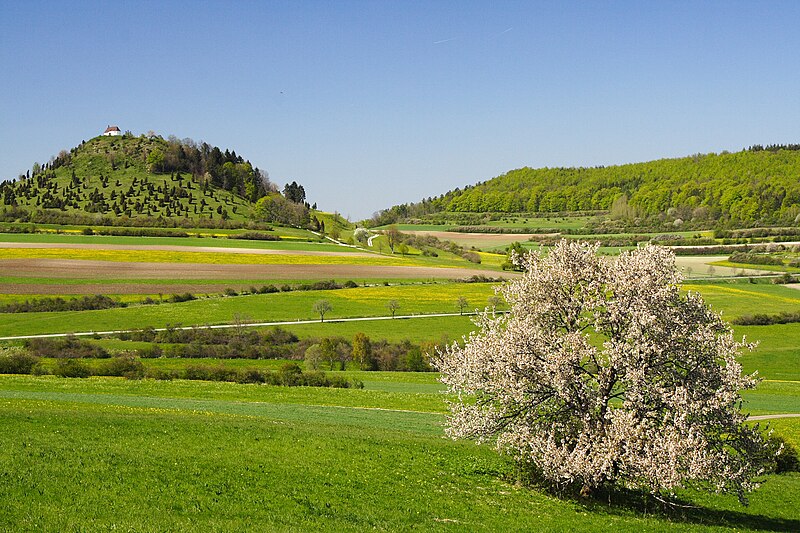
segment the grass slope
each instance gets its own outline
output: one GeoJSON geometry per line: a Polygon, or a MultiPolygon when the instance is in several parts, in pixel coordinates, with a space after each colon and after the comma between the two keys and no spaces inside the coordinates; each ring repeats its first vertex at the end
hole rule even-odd
{"type": "MultiPolygon", "coordinates": [[[[488,447],[442,439],[442,414],[353,408],[372,401],[381,406],[416,405],[413,394],[349,391],[324,405],[315,405],[317,391],[297,390],[280,398],[278,388],[198,383],[148,384],[109,379],[5,378],[0,378],[0,496],[0,527],[10,531],[55,531],[123,529],[142,531],[312,531],[417,530],[488,531],[654,531],[797,530],[800,526],[800,475],[768,476],[766,484],[752,496],[749,508],[739,507],[734,498],[685,492],[681,496],[697,508],[670,512],[615,494],[612,504],[561,500],[539,491],[515,485],[512,467],[488,447]]],[[[796,442],[799,421],[783,420],[776,424],[781,434],[796,442]]]]}
{"type": "Polygon", "coordinates": [[[246,199],[221,188],[210,186],[206,192],[190,174],[157,174],[149,171],[148,156],[155,151],[168,152],[168,143],[159,137],[107,137],[99,136],[83,143],[71,151],[65,163],[55,169],[45,184],[32,177],[24,182],[29,186],[24,189],[16,184],[13,204],[5,195],[0,196],[0,205],[14,205],[21,209],[58,208],[57,201],[69,199],[68,205],[63,206],[63,212],[99,213],[114,217],[123,216],[130,218],[154,217],[169,217],[223,219],[222,210],[231,221],[246,221],[253,207],[246,199]],[[120,208],[117,212],[109,208],[116,204],[120,208]],[[98,205],[108,205],[109,209],[98,209],[98,205]],[[123,195],[126,199],[124,205],[120,199],[123,195]]]}

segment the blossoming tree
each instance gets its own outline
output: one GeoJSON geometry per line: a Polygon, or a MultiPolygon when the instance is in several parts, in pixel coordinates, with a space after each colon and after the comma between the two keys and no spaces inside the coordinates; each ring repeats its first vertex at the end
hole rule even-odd
{"type": "Polygon", "coordinates": [[[662,247],[646,246],[611,259],[598,256],[595,244],[561,241],[548,254],[534,253],[518,258],[527,273],[500,288],[511,312],[500,317],[489,311],[476,321],[480,330],[469,335],[463,347],[453,344],[434,358],[449,391],[459,396],[452,404],[446,432],[452,437],[491,443],[558,486],[582,486],[582,493],[606,484],[659,492],[689,485],[736,493],[745,504],[745,493],[756,487],[755,479],[763,470],[757,457],[764,456],[764,440],[758,428],[746,426],[739,391],[755,387],[756,377],[743,375],[736,357],[747,344],[735,341],[729,326],[694,293],[681,294],[673,253],[662,247]]]}

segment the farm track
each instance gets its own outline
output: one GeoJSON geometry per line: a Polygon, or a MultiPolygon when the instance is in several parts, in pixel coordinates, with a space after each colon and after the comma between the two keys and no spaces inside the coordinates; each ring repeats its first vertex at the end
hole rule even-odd
{"type": "Polygon", "coordinates": [[[786,413],[784,414],[779,414],[757,415],[748,417],[748,421],[754,421],[769,420],[785,418],[795,418],[800,417],[800,413],[786,413]]]}

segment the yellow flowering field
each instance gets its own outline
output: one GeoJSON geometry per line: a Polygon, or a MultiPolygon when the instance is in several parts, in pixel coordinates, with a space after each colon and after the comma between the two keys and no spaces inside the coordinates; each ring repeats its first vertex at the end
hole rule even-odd
{"type": "Polygon", "coordinates": [[[11,248],[2,250],[1,259],[53,259],[90,260],[116,262],[194,263],[209,264],[255,264],[288,265],[306,264],[311,265],[330,265],[334,264],[361,265],[407,266],[422,264],[414,259],[376,255],[367,257],[354,254],[330,255],[297,254],[287,253],[263,254],[250,254],[215,252],[149,250],[145,251],[133,250],[97,250],[30,248],[11,248]]]}

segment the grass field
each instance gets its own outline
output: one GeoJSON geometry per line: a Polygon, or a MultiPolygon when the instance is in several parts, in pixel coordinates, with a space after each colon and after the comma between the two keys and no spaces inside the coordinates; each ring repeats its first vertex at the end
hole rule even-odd
{"type": "MultiPolygon", "coordinates": [[[[739,507],[734,498],[683,492],[680,496],[697,508],[664,512],[654,501],[647,506],[618,494],[610,503],[561,500],[540,491],[516,485],[513,468],[488,447],[442,439],[442,403],[426,403],[433,394],[371,390],[317,390],[193,382],[152,383],[103,378],[68,380],[49,377],[3,377],[0,392],[0,493],[5,503],[0,509],[0,528],[17,531],[124,530],[326,531],[401,530],[494,531],[544,530],[619,531],[771,530],[788,531],[800,528],[800,474],[768,476],[763,487],[752,495],[750,507],[739,507]]],[[[798,420],[780,420],[774,427],[796,443],[800,428],[798,420]]]]}
{"type": "MultiPolygon", "coordinates": [[[[477,284],[452,283],[437,285],[376,286],[330,291],[305,291],[195,300],[181,303],[141,306],[69,313],[69,320],[65,321],[62,313],[26,313],[24,321],[14,314],[0,314],[0,337],[49,333],[64,333],[86,331],[101,331],[155,327],[180,324],[184,326],[225,323],[231,323],[235,316],[251,322],[304,320],[320,318],[313,310],[314,301],[327,299],[333,308],[325,317],[328,321],[346,317],[384,316],[389,314],[386,306],[389,300],[396,300],[400,303],[399,315],[459,312],[455,301],[462,296],[469,302],[466,311],[485,308],[488,298],[494,294],[493,284],[477,284]]],[[[417,321],[408,321],[409,335],[413,337],[416,328],[425,328],[417,321]]]]}
{"type": "MultiPolygon", "coordinates": [[[[364,383],[364,389],[295,388],[192,381],[125,380],[120,378],[67,379],[50,376],[0,376],[0,531],[362,531],[366,530],[525,531],[800,531],[800,473],[767,476],[765,485],[752,495],[750,507],[740,507],[735,498],[681,490],[679,497],[692,508],[666,510],[656,501],[619,493],[590,500],[567,500],[518,483],[514,467],[489,447],[442,438],[447,403],[436,373],[369,372],[349,370],[340,373],[364,383]]],[[[458,312],[457,297],[467,298],[467,311],[485,307],[495,284],[427,283],[202,299],[188,302],[69,313],[0,314],[0,336],[161,326],[320,318],[311,307],[316,300],[327,299],[333,307],[323,323],[283,326],[302,338],[367,334],[372,340],[454,341],[474,328],[469,316],[435,317],[340,323],[337,318],[388,315],[387,302],[399,301],[398,315],[458,312]]],[[[753,415],[800,412],[800,323],[777,326],[736,326],[735,332],[761,344],[740,358],[746,372],[758,370],[763,379],[756,390],[744,392],[744,410],[753,415]]],[[[139,245],[143,242],[185,247],[187,251],[163,251],[162,260],[179,262],[209,254],[208,261],[235,261],[255,254],[189,251],[193,246],[248,247],[280,251],[285,258],[315,258],[302,252],[341,249],[332,245],[311,243],[47,235],[25,235],[15,242],[139,245]]],[[[800,291],[775,285],[698,282],[684,287],[698,292],[727,319],[755,312],[773,313],[800,310],[800,291]]],[[[276,369],[284,360],[158,359],[143,360],[148,367],[174,371],[190,364],[220,364],[237,368],[276,369]]],[[[23,278],[5,274],[0,283],[34,283],[88,287],[98,278],[23,278]]],[[[800,419],[780,419],[769,422],[777,434],[800,447],[800,419]]],[[[190,287],[216,282],[240,288],[263,285],[264,279],[178,279],[190,287]]],[[[146,345],[103,338],[97,342],[116,351],[146,345]]],[[[133,250],[113,250],[119,261],[142,261],[133,250]]],[[[176,283],[173,278],[158,278],[142,284],[155,289],[176,283]]],[[[423,258],[377,257],[366,261],[423,262],[423,258]]],[[[119,276],[101,280],[112,287],[127,282],[119,276]]],[[[0,295],[0,302],[12,301],[20,295],[0,295]]],[[[361,260],[342,249],[344,260],[361,260]]],[[[485,266],[498,258],[483,256],[485,266]]],[[[149,249],[146,260],[159,256],[149,249]]]]}

